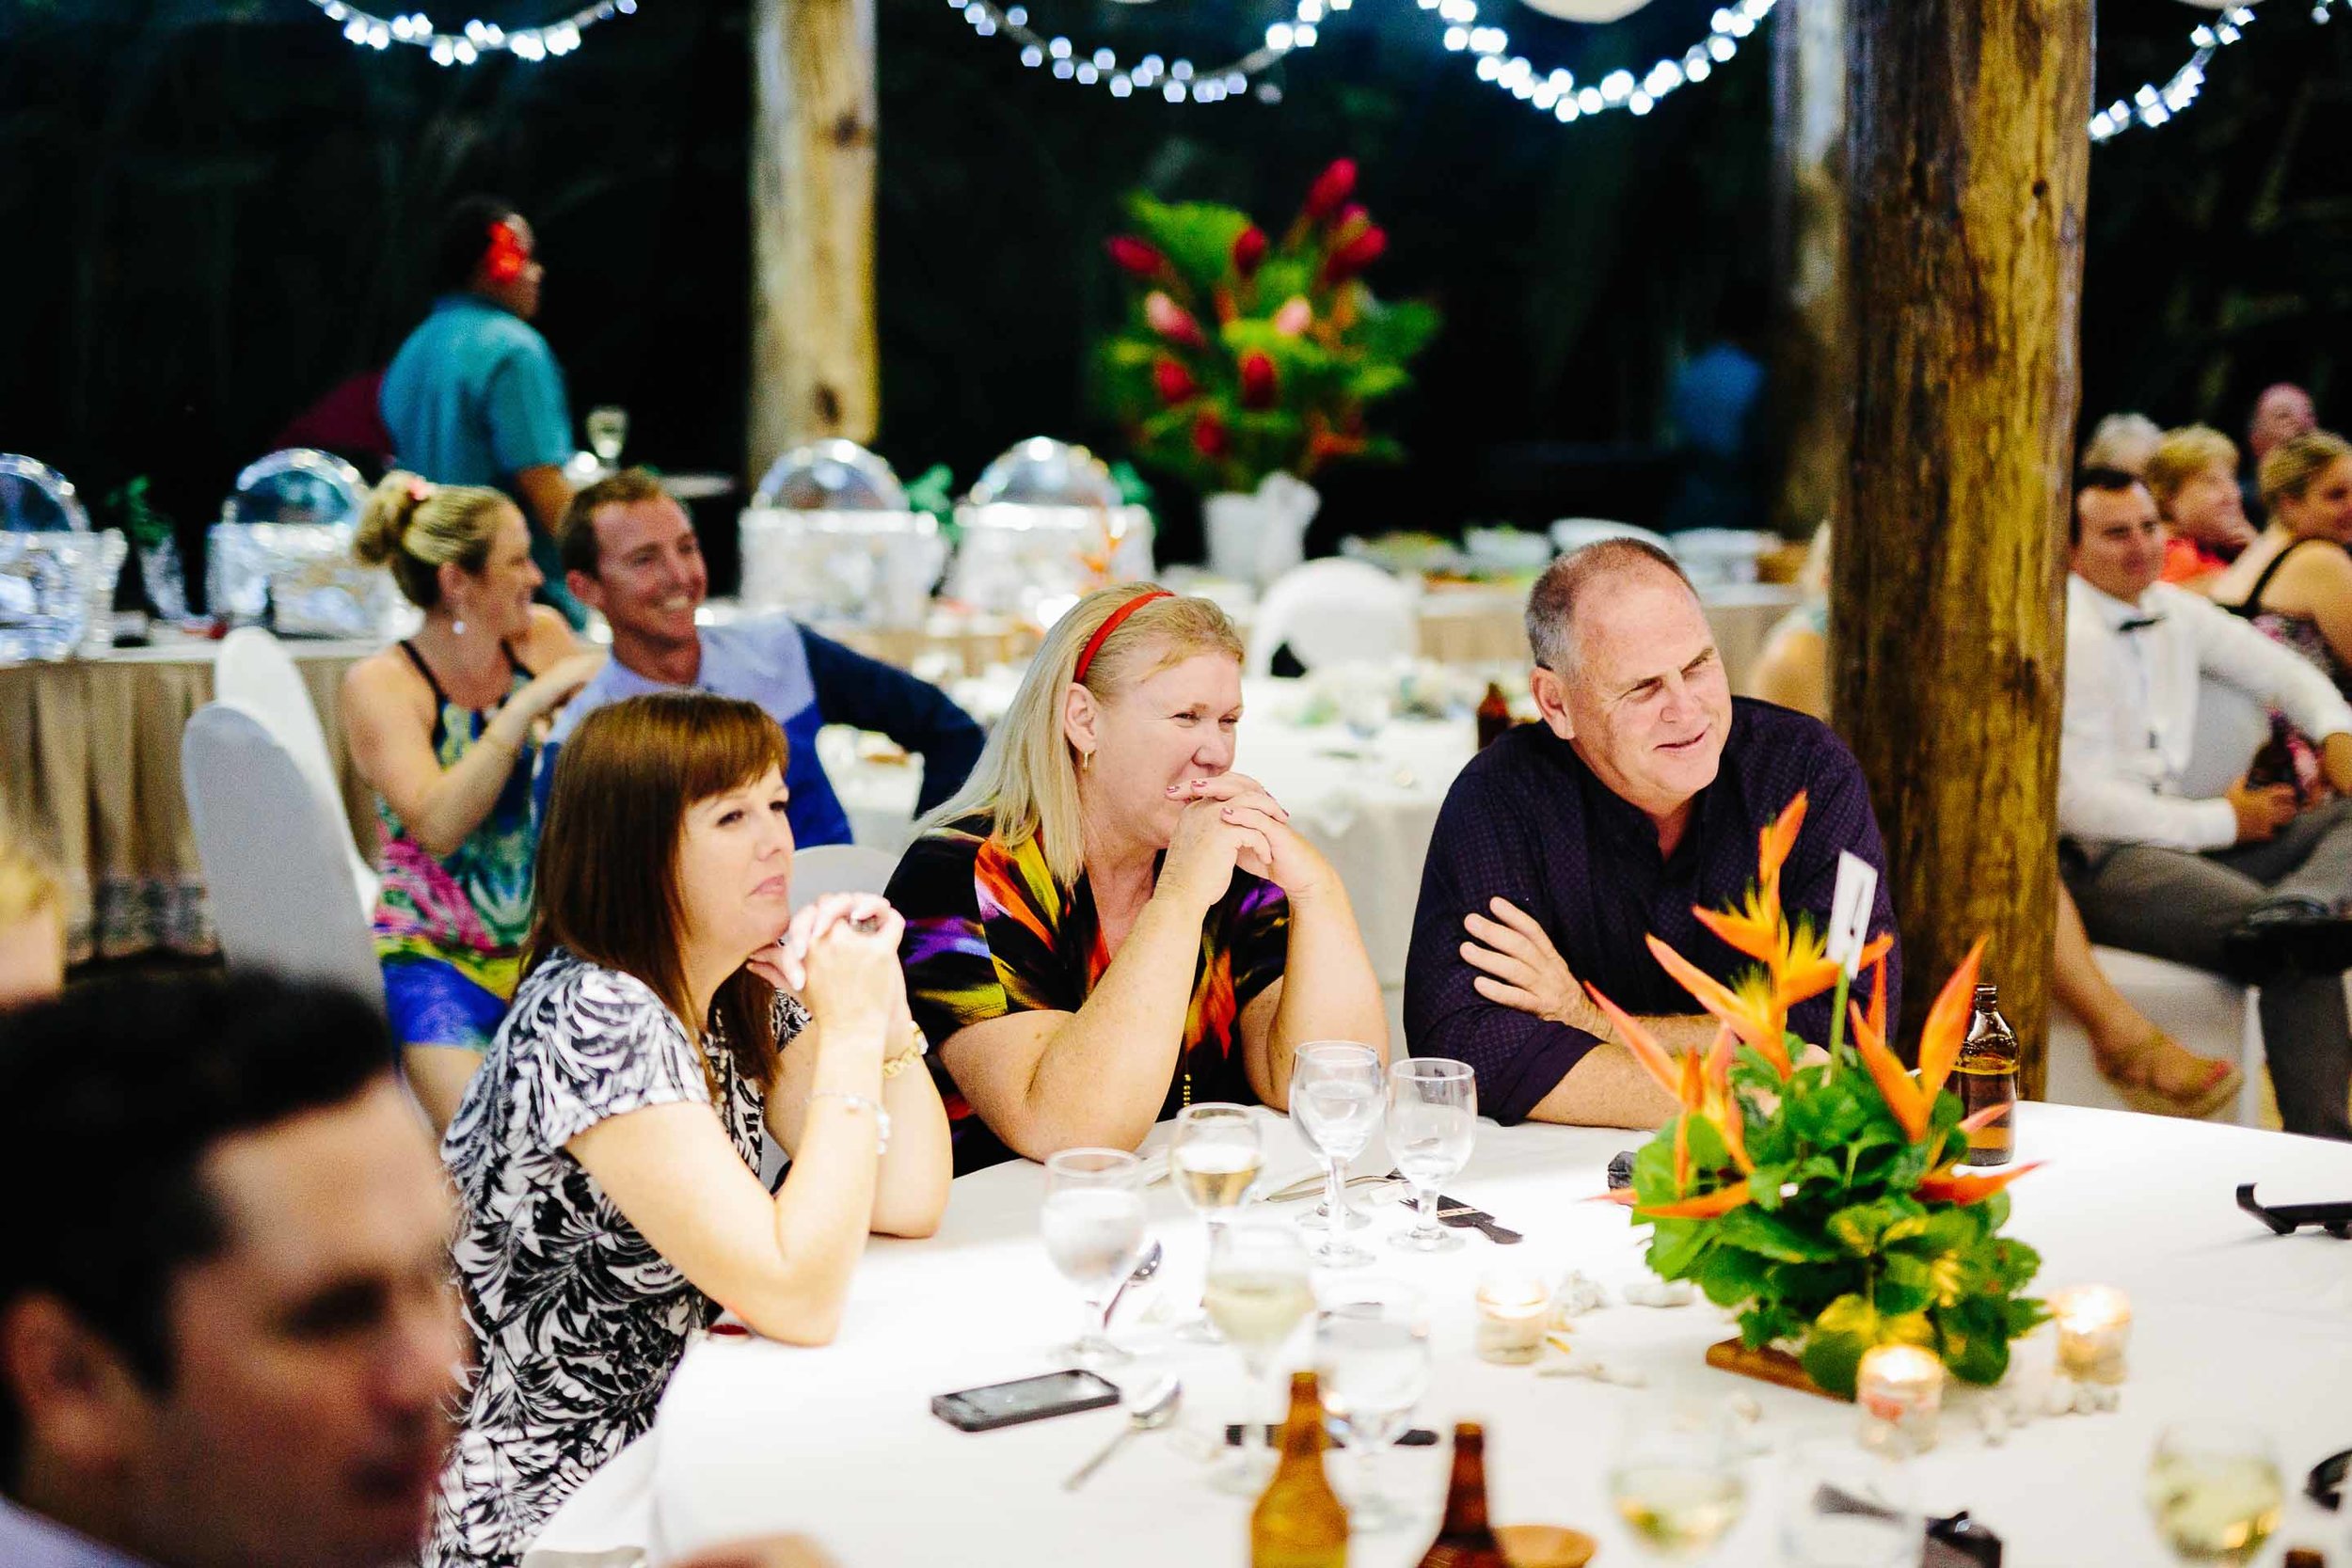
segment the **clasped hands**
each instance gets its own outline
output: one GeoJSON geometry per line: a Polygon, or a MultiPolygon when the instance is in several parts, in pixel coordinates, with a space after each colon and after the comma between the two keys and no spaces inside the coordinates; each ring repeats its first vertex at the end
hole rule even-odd
{"type": "Polygon", "coordinates": [[[1277,883],[1293,903],[1311,901],[1328,885],[1331,875],[1327,862],[1290,826],[1290,814],[1253,778],[1231,771],[1167,786],[1167,796],[1184,806],[1161,871],[1161,885],[1188,890],[1204,910],[1223,896],[1235,868],[1277,883]]]}

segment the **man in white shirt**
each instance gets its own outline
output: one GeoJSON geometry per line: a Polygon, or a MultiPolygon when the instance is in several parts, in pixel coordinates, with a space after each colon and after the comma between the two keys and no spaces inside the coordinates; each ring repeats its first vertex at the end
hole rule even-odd
{"type": "Polygon", "coordinates": [[[2260,982],[2263,1032],[2285,1130],[2352,1140],[2352,1039],[2341,974],[2352,965],[2352,922],[2344,912],[2352,883],[2352,707],[2318,668],[2195,593],[2159,581],[2166,536],[2151,494],[2137,480],[2117,471],[2088,470],[2078,482],[2071,538],[2066,686],[2058,803],[2062,873],[2094,941],[2260,982]],[[2305,810],[2292,783],[2235,783],[2217,800],[2186,800],[2178,785],[2190,758],[2201,680],[2233,686],[2317,740],[2322,774],[2337,797],[2305,810]]]}

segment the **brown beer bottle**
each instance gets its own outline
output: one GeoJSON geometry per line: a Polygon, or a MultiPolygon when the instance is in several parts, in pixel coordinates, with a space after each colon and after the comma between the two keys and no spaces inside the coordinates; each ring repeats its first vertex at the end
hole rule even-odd
{"type": "Polygon", "coordinates": [[[1998,1012],[1996,986],[1987,984],[1975,989],[1975,1014],[1956,1065],[1953,1085],[1962,1100],[1964,1113],[1974,1115],[1996,1105],[2008,1106],[2008,1113],[1969,1132],[1967,1162],[1976,1166],[2008,1164],[2015,1155],[2014,1120],[2020,1064],[2020,1049],[2012,1029],[1998,1012]]]}
{"type": "Polygon", "coordinates": [[[1454,1428],[1451,1479],[1444,1516],[1437,1538],[1420,1562],[1419,1568],[1507,1568],[1507,1561],[1489,1525],[1484,1463],[1483,1425],[1465,1421],[1454,1428]]]}
{"type": "Polygon", "coordinates": [[[1477,747],[1481,752],[1511,728],[1512,721],[1507,702],[1499,684],[1489,681],[1485,694],[1475,711],[1477,747]]]}
{"type": "Polygon", "coordinates": [[[1328,1481],[1322,1455],[1326,1441],[1325,1418],[1315,1373],[1309,1370],[1294,1373],[1290,1409],[1281,1431],[1279,1461],[1273,1477],[1250,1516],[1251,1568],[1345,1568],[1349,1529],[1347,1514],[1328,1481]]]}

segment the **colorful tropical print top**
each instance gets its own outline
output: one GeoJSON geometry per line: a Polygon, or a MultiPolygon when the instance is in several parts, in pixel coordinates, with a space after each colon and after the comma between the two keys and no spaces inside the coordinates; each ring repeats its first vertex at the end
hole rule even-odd
{"type": "MultiPolygon", "coordinates": [[[[383,882],[372,927],[380,962],[439,960],[501,999],[514,991],[518,958],[531,923],[539,819],[531,784],[539,744],[535,737],[524,745],[495,803],[475,831],[447,857],[436,857],[407,833],[397,814],[379,799],[378,809],[385,832],[383,882]]],[[[402,644],[434,689],[436,714],[431,745],[443,770],[453,768],[476,742],[498,710],[471,711],[448,699],[412,647],[402,644]]],[[[516,661],[509,696],[532,681],[532,673],[516,661]]]]}
{"type": "MultiPolygon", "coordinates": [[[[1109,963],[1087,879],[1065,890],[1054,883],[1040,839],[1010,849],[990,834],[988,818],[977,815],[926,832],[909,848],[888,884],[887,896],[906,920],[902,955],[912,1015],[935,1048],[964,1027],[1025,1010],[1078,1011],[1109,963]]],[[[1289,928],[1288,904],[1278,885],[1236,870],[1226,895],[1205,918],[1182,1050],[1160,1116],[1171,1117],[1186,1103],[1215,1101],[1254,1102],[1237,1025],[1242,1009],[1281,976],[1289,928]]],[[[958,1174],[1011,1159],[1013,1154],[963,1101],[934,1051],[930,1060],[948,1108],[958,1174]]]]}

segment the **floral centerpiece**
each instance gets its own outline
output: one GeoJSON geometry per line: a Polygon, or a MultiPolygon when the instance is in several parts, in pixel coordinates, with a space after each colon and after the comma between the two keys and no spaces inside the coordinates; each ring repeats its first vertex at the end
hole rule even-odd
{"type": "Polygon", "coordinates": [[[1906,1342],[1931,1349],[1958,1378],[1993,1385],[2007,1371],[2010,1343],[2047,1317],[2043,1304],[2020,1293],[2041,1263],[2033,1248],[1999,1233],[2010,1215],[2005,1187],[2035,1164],[1989,1175],[1959,1173],[1971,1124],[1944,1085],[1960,1054],[1983,944],[1979,940],[1933,1002],[1922,1032],[1917,1072],[1905,1069],[1885,1040],[1885,937],[1866,948],[1856,968],[1873,975],[1868,1008],[1849,1002],[1845,968],[1828,958],[1809,921],[1788,922],[1779,899],[1779,876],[1805,813],[1802,793],[1760,836],[1759,875],[1742,908],[1694,911],[1704,926],[1757,965],[1725,987],[1652,936],[1656,958],[1722,1025],[1710,1050],[1673,1055],[1597,990],[1593,993],[1633,1054],[1677,1099],[1682,1109],[1635,1158],[1629,1201],[1635,1221],[1654,1224],[1646,1261],[1663,1278],[1691,1280],[1716,1305],[1740,1308],[1740,1341],[1751,1350],[1788,1346],[1818,1387],[1851,1399],[1861,1356],[1877,1343],[1906,1342]],[[1786,1028],[1789,1006],[1836,989],[1827,1059],[1801,1066],[1807,1045],[1786,1028]]]}
{"type": "Polygon", "coordinates": [[[1127,433],[1136,457],[1216,497],[1264,491],[1269,477],[1285,476],[1247,527],[1301,535],[1314,504],[1304,483],[1334,461],[1402,459],[1401,447],[1370,428],[1369,410],[1412,384],[1406,368],[1439,326],[1436,308],[1422,302],[1382,303],[1361,277],[1388,247],[1388,235],[1354,199],[1357,166],[1342,158],[1316,178],[1299,213],[1277,240],[1238,209],[1208,203],[1166,204],[1137,193],[1127,203],[1136,231],[1109,239],[1109,257],[1133,283],[1126,318],[1099,346],[1100,384],[1108,411],[1127,433]]]}

